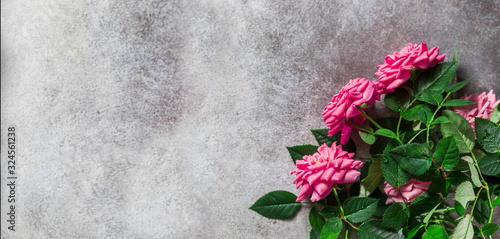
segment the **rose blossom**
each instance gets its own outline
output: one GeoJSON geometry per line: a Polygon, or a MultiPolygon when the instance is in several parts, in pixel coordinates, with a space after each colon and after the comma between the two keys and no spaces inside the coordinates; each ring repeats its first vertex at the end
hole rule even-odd
{"type": "Polygon", "coordinates": [[[337,145],[335,141],[330,148],[326,143],[318,148],[318,152],[311,155],[305,155],[302,160],[297,160],[296,162],[297,168],[291,172],[296,174],[296,177],[293,183],[298,187],[302,186],[296,201],[299,202],[311,196],[311,201],[318,201],[324,198],[331,193],[333,185],[336,183],[340,184],[349,183],[353,183],[361,173],[358,170],[362,167],[363,162],[355,160],[351,160],[355,153],[350,153],[343,151],[341,145],[337,145]]]}
{"type": "Polygon", "coordinates": [[[412,201],[419,195],[425,192],[428,188],[431,182],[425,182],[419,181],[415,179],[410,179],[408,183],[400,187],[400,189],[396,188],[385,182],[384,192],[386,193],[388,197],[385,204],[391,204],[397,202],[407,202],[408,203],[412,201]],[[402,199],[401,192],[405,200],[402,199]]]}
{"type": "Polygon", "coordinates": [[[445,55],[438,56],[440,50],[435,47],[429,50],[423,41],[421,45],[409,43],[406,47],[402,48],[399,52],[395,52],[391,55],[386,56],[384,64],[376,66],[380,69],[374,74],[379,77],[378,83],[379,85],[379,89],[378,94],[385,94],[393,92],[395,89],[407,81],[410,77],[410,72],[412,67],[415,68],[427,69],[434,66],[438,63],[444,61],[445,55]]]}
{"type": "Polygon", "coordinates": [[[475,128],[474,122],[476,117],[481,118],[489,120],[492,113],[496,106],[500,103],[500,99],[496,101],[496,96],[493,92],[493,90],[490,90],[487,95],[485,91],[479,95],[475,94],[469,96],[465,95],[460,98],[471,101],[476,102],[476,104],[464,106],[455,107],[453,108],[456,113],[462,116],[467,119],[467,120],[471,125],[474,130],[475,128]]]}
{"type": "Polygon", "coordinates": [[[327,134],[331,136],[342,130],[341,140],[341,144],[345,144],[349,138],[354,126],[353,123],[359,125],[363,124],[366,119],[358,114],[362,113],[355,107],[363,104],[372,105],[375,100],[380,100],[380,96],[376,94],[377,86],[374,82],[363,78],[357,78],[349,81],[347,85],[343,87],[337,95],[335,95],[325,108],[323,114],[325,122],[330,129],[327,134]],[[349,121],[352,117],[353,122],[349,121]]]}

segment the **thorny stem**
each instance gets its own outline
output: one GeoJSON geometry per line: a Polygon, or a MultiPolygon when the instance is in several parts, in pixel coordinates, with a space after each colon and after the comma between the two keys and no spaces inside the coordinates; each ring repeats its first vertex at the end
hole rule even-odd
{"type": "Polygon", "coordinates": [[[405,205],[407,209],[409,205],[402,193],[399,186],[397,187],[399,188],[397,188],[400,194],[402,199],[404,200],[402,201],[406,204],[405,205]]]}
{"type": "Polygon", "coordinates": [[[401,141],[400,136],[400,131],[399,133],[400,127],[400,125],[402,120],[402,116],[401,113],[398,121],[397,129],[396,130],[396,134],[398,141],[402,142],[401,141]]]}
{"type": "Polygon", "coordinates": [[[418,130],[420,131],[418,132],[409,140],[407,144],[409,144],[422,132],[426,130],[427,129],[420,129],[422,130],[418,130]]]}
{"type": "MultiPolygon", "coordinates": [[[[447,98],[449,97],[451,93],[448,93],[444,99],[440,102],[432,116],[429,122],[435,121],[434,120],[434,119],[438,111],[442,108],[442,104],[444,104],[445,103],[447,98]]],[[[429,146],[429,139],[430,133],[429,135],[430,129],[430,125],[428,124],[426,124],[427,135],[426,142],[429,146]]]]}
{"type": "Polygon", "coordinates": [[[361,112],[360,115],[367,119],[367,120],[379,129],[383,129],[383,127],[382,127],[377,123],[370,117],[364,113],[364,112],[360,106],[356,106],[359,111],[361,112]]]}
{"type": "MultiPolygon", "coordinates": [[[[347,222],[350,226],[359,231],[360,229],[352,224],[351,222],[344,218],[343,218],[345,222],[347,222]]],[[[346,227],[346,232],[348,230],[346,227]]]]}
{"type": "Polygon", "coordinates": [[[493,214],[493,207],[490,194],[489,189],[489,187],[487,186],[485,187],[486,189],[488,200],[489,205],[491,209],[490,212],[489,216],[488,223],[491,223],[493,214]]]}
{"type": "MultiPolygon", "coordinates": [[[[492,219],[494,207],[493,207],[490,194],[489,191],[489,186],[485,180],[484,179],[481,172],[476,158],[474,154],[467,144],[466,145],[473,159],[473,162],[474,166],[478,172],[482,185],[478,192],[474,201],[474,204],[471,213],[471,215],[474,209],[474,208],[479,196],[479,194],[483,188],[485,188],[487,193],[488,204],[490,208],[490,214],[488,219],[488,223],[490,223],[492,219]]],[[[490,238],[491,239],[491,236],[487,236],[490,238]]]]}
{"type": "MultiPolygon", "coordinates": [[[[472,215],[474,211],[476,203],[479,198],[479,195],[483,188],[484,187],[481,187],[476,195],[476,197],[475,197],[473,205],[470,213],[471,215],[469,219],[468,225],[471,225],[471,221],[473,216],[472,215]]],[[[469,230],[469,226],[468,226],[466,231],[466,235],[468,230],[469,230]]],[[[471,230],[473,230],[472,227],[471,230]]]]}
{"type": "Polygon", "coordinates": [[[430,159],[438,166],[438,167],[443,173],[445,179],[447,179],[447,175],[445,169],[441,166],[443,165],[439,165],[439,163],[433,158],[430,159]]]}
{"type": "Polygon", "coordinates": [[[335,188],[333,188],[333,191],[337,202],[339,206],[339,210],[340,208],[342,218],[344,217],[344,213],[343,208],[341,203],[337,192],[335,188]]]}
{"type": "MultiPolygon", "coordinates": [[[[337,202],[339,206],[339,208],[341,212],[341,219],[348,223],[350,226],[357,230],[359,230],[360,229],[355,226],[349,221],[344,217],[344,211],[341,203],[337,192],[335,188],[333,188],[333,191],[337,202]]],[[[346,230],[347,232],[347,227],[346,230]]]]}

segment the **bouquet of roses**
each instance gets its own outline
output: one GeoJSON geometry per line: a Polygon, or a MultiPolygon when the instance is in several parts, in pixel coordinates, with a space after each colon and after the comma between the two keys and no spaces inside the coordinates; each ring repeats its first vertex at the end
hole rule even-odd
{"type": "Polygon", "coordinates": [[[310,232],[310,238],[335,238],[355,233],[361,238],[490,238],[500,227],[492,222],[494,207],[500,204],[500,120],[499,102],[491,91],[453,99],[453,94],[471,81],[456,82],[457,50],[451,61],[445,61],[445,55],[439,55],[439,50],[435,47],[429,50],[425,43],[408,45],[399,51],[387,56],[375,74],[379,79],[374,81],[361,78],[353,79],[336,94],[325,108],[323,114],[325,123],[329,128],[311,130],[319,145],[300,145],[287,148],[297,168],[291,172],[295,177],[294,183],[300,190],[298,196],[286,191],[272,191],[259,199],[249,208],[268,218],[281,219],[293,216],[303,204],[310,205],[309,221],[312,228],[310,232]],[[396,116],[374,119],[365,113],[365,109],[381,99],[396,116]],[[355,157],[356,148],[351,138],[354,132],[370,147],[370,158],[355,157]]]}

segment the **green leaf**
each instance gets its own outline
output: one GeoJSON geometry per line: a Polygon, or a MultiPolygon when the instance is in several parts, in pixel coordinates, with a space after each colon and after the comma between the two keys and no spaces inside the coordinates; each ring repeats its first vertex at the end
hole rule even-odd
{"type": "Polygon", "coordinates": [[[321,230],[321,229],[325,223],[325,219],[320,215],[316,207],[312,207],[310,212],[309,215],[309,221],[312,228],[317,228],[315,229],[321,230]]]}
{"type": "Polygon", "coordinates": [[[438,207],[440,204],[439,202],[425,217],[423,221],[423,222],[427,224],[435,211],[438,207]]]}
{"type": "Polygon", "coordinates": [[[389,152],[397,145],[396,141],[391,141],[384,150],[383,155],[385,162],[381,166],[382,172],[385,179],[389,184],[395,187],[399,187],[407,183],[411,179],[407,174],[392,157],[389,152]]]}
{"type": "Polygon", "coordinates": [[[401,168],[407,172],[416,175],[421,175],[427,171],[432,164],[431,157],[429,149],[427,146],[428,145],[411,143],[411,144],[402,145],[392,149],[390,152],[391,156],[396,160],[401,168]]]}
{"type": "Polygon", "coordinates": [[[482,185],[481,181],[480,181],[478,172],[476,168],[473,164],[470,163],[468,164],[471,176],[472,183],[477,187],[481,187],[482,185]]]}
{"type": "Polygon", "coordinates": [[[383,216],[383,221],[382,225],[385,227],[395,229],[399,228],[406,224],[409,218],[410,214],[409,210],[406,208],[404,203],[400,202],[396,203],[394,203],[389,206],[385,212],[383,216]]]}
{"type": "Polygon", "coordinates": [[[359,228],[359,232],[358,233],[359,239],[399,239],[401,238],[398,233],[397,231],[391,229],[385,228],[382,225],[382,221],[380,220],[369,220],[361,225],[359,228]]]}
{"type": "Polygon", "coordinates": [[[490,120],[494,123],[497,124],[500,122],[500,104],[498,104],[495,108],[490,116],[490,120]]]}
{"type": "Polygon", "coordinates": [[[437,180],[437,179],[440,175],[441,171],[436,164],[433,163],[429,169],[428,171],[421,175],[417,176],[414,178],[420,181],[432,181],[437,180]]]}
{"type": "Polygon", "coordinates": [[[440,140],[437,145],[433,156],[437,163],[442,167],[449,170],[453,169],[458,162],[459,160],[459,152],[456,143],[455,139],[453,136],[449,136],[440,140]]]}
{"type": "Polygon", "coordinates": [[[342,223],[340,219],[335,217],[336,218],[332,218],[327,221],[321,230],[321,233],[320,238],[323,239],[336,239],[340,233],[342,229],[342,223]]]}
{"type": "Polygon", "coordinates": [[[371,134],[375,131],[369,126],[365,125],[355,125],[355,127],[364,131],[371,134]]]}
{"type": "Polygon", "coordinates": [[[452,136],[456,139],[456,143],[460,153],[468,153],[474,148],[475,142],[475,137],[474,132],[471,126],[467,120],[463,117],[452,111],[448,110],[444,110],[443,115],[447,117],[451,122],[449,123],[441,124],[441,130],[443,137],[452,136]]]}
{"type": "MultiPolygon", "coordinates": [[[[448,194],[450,185],[452,185],[450,183],[446,181],[446,180],[442,175],[441,177],[437,177],[436,179],[432,181],[427,190],[427,192],[432,193],[439,193],[443,195],[443,197],[446,197],[448,194]]],[[[441,175],[443,174],[441,173],[440,173],[441,175]]]]}
{"type": "Polygon", "coordinates": [[[463,182],[468,180],[469,178],[468,176],[463,173],[459,171],[453,171],[448,175],[447,180],[448,181],[453,185],[457,186],[463,182]]]}
{"type": "Polygon", "coordinates": [[[479,199],[476,202],[476,204],[473,213],[474,218],[479,224],[483,224],[487,222],[489,222],[488,221],[490,210],[489,208],[484,201],[485,200],[479,199]]]}
{"type": "Polygon", "coordinates": [[[401,115],[403,118],[409,121],[419,120],[426,124],[428,124],[429,123],[431,119],[433,114],[428,106],[424,104],[420,104],[416,106],[403,112],[401,115]]]}
{"type": "Polygon", "coordinates": [[[320,235],[321,231],[315,228],[312,228],[310,232],[310,239],[320,239],[320,235]]]}
{"type": "Polygon", "coordinates": [[[374,135],[372,134],[368,134],[361,131],[358,131],[359,135],[364,142],[370,145],[374,143],[376,139],[374,135]]]}
{"type": "Polygon", "coordinates": [[[460,158],[469,164],[473,164],[474,162],[474,161],[471,156],[467,155],[464,156],[460,158]]]}
{"type": "Polygon", "coordinates": [[[423,234],[422,239],[449,239],[449,236],[446,231],[442,226],[438,225],[432,225],[427,228],[425,233],[423,234]]]}
{"type": "Polygon", "coordinates": [[[498,230],[499,226],[497,224],[493,223],[489,223],[485,224],[481,230],[481,232],[485,235],[493,235],[498,230]]]}
{"type": "Polygon", "coordinates": [[[359,196],[364,197],[366,197],[370,195],[377,187],[382,180],[383,176],[381,168],[382,161],[379,159],[375,161],[370,165],[367,177],[360,181],[360,192],[359,196]]]}
{"type": "Polygon", "coordinates": [[[426,90],[423,91],[422,94],[419,98],[419,100],[421,100],[430,104],[437,106],[440,104],[443,99],[443,96],[441,92],[439,91],[431,91],[426,89],[426,90]]]}
{"type": "Polygon", "coordinates": [[[317,150],[319,146],[311,145],[296,145],[298,146],[287,147],[287,148],[292,159],[295,164],[297,160],[302,160],[304,155],[311,155],[317,152],[317,150]]]}
{"type": "Polygon", "coordinates": [[[423,194],[418,195],[411,203],[409,208],[412,215],[418,215],[431,211],[434,207],[440,203],[440,199],[439,196],[435,195],[428,195],[427,193],[423,193],[423,194]]]}
{"type": "Polygon", "coordinates": [[[367,197],[352,197],[345,203],[344,210],[344,216],[350,221],[355,223],[359,223],[368,220],[375,212],[377,207],[378,199],[371,198],[367,197]]]}
{"type": "MultiPolygon", "coordinates": [[[[391,138],[383,137],[377,137],[376,142],[372,145],[370,147],[370,154],[373,155],[378,154],[382,154],[387,145],[393,140],[391,138]]],[[[392,117],[384,117],[386,118],[381,118],[376,120],[377,123],[383,128],[388,129],[396,133],[398,129],[397,130],[397,126],[399,121],[399,116],[398,118],[392,117]]],[[[410,134],[412,131],[410,127],[409,127],[403,122],[400,126],[399,130],[400,134],[400,139],[404,141],[406,133],[410,134]]]]}
{"type": "Polygon", "coordinates": [[[449,93],[452,93],[459,90],[472,81],[470,80],[466,81],[458,82],[457,83],[449,85],[447,87],[446,86],[444,90],[449,93]]]}
{"type": "Polygon", "coordinates": [[[386,129],[378,129],[374,134],[374,135],[378,135],[390,138],[395,138],[397,137],[395,133],[393,131],[386,129]]]}
{"type": "Polygon", "coordinates": [[[423,90],[427,89],[437,91],[442,91],[448,85],[450,81],[454,76],[456,72],[457,64],[456,62],[443,62],[427,70],[423,73],[416,79],[414,87],[415,95],[420,95],[423,90]]]}
{"type": "Polygon", "coordinates": [[[495,153],[500,152],[500,127],[496,125],[492,122],[488,120],[475,117],[475,129],[476,135],[478,142],[483,148],[487,152],[491,153],[495,153]]]}
{"type": "Polygon", "coordinates": [[[418,226],[414,227],[408,232],[407,239],[412,239],[424,225],[423,223],[419,223],[418,226]]]}
{"type": "Polygon", "coordinates": [[[387,107],[394,111],[399,112],[400,112],[402,108],[397,97],[397,96],[389,94],[387,95],[386,95],[384,99],[384,103],[385,103],[387,107]]]}
{"type": "MultiPolygon", "coordinates": [[[[328,136],[328,132],[329,130],[330,129],[327,128],[323,129],[312,129],[311,131],[319,145],[322,145],[326,143],[330,148],[334,142],[338,142],[337,143],[336,145],[340,145],[341,136],[340,132],[332,136],[328,136]]],[[[343,145],[342,146],[343,150],[348,152],[355,153],[356,151],[356,147],[354,143],[350,138],[347,143],[343,145]]]]}
{"type": "Polygon", "coordinates": [[[469,166],[467,161],[462,158],[464,157],[461,157],[461,158],[455,167],[454,170],[459,171],[467,171],[469,170],[469,166]]]}
{"type": "Polygon", "coordinates": [[[456,201],[455,204],[455,209],[456,213],[460,216],[463,216],[465,213],[465,209],[460,203],[456,201]]]}
{"type": "Polygon", "coordinates": [[[277,190],[279,191],[274,191],[267,194],[258,199],[249,209],[250,209],[260,214],[265,217],[273,219],[281,219],[288,218],[292,216],[297,212],[302,203],[296,202],[297,197],[292,193],[285,191],[277,190]]]}
{"type": "Polygon", "coordinates": [[[492,206],[495,207],[500,204],[500,196],[497,196],[492,203],[492,206]]]}
{"type": "Polygon", "coordinates": [[[431,122],[431,125],[446,123],[450,123],[451,121],[447,118],[443,116],[441,116],[435,119],[431,122]]]}
{"type": "Polygon", "coordinates": [[[493,190],[493,194],[496,196],[499,196],[500,194],[500,186],[499,186],[495,187],[495,189],[493,190]]]}
{"type": "Polygon", "coordinates": [[[384,102],[388,108],[397,112],[399,112],[408,107],[410,102],[410,95],[408,91],[401,87],[395,89],[395,91],[391,93],[386,95],[384,99],[384,102]]]}
{"type": "Polygon", "coordinates": [[[476,198],[475,197],[474,191],[472,185],[470,181],[466,181],[462,183],[457,187],[454,199],[458,202],[465,208],[467,204],[467,202],[472,201],[476,198]]]}
{"type": "Polygon", "coordinates": [[[338,217],[340,214],[340,210],[336,207],[325,207],[318,213],[322,216],[329,219],[334,217],[338,217]]]}
{"type": "Polygon", "coordinates": [[[485,156],[478,161],[478,165],[480,170],[482,174],[491,176],[495,176],[499,174],[500,174],[500,154],[496,153],[498,154],[489,154],[485,156]]]}
{"type": "MultiPolygon", "coordinates": [[[[473,226],[474,234],[477,235],[481,233],[480,228],[478,226],[474,225],[473,226]]],[[[478,236],[475,236],[474,239],[485,239],[478,236]]]]}
{"type": "Polygon", "coordinates": [[[453,99],[448,101],[447,101],[441,106],[462,106],[476,104],[476,102],[468,101],[469,100],[457,99],[453,99]]]}
{"type": "Polygon", "coordinates": [[[385,211],[388,207],[388,206],[390,206],[385,204],[388,198],[388,197],[385,193],[381,193],[381,195],[379,197],[379,201],[377,207],[377,209],[374,215],[376,217],[377,217],[381,218],[383,215],[385,211]]]}
{"type": "Polygon", "coordinates": [[[328,136],[328,133],[329,129],[327,128],[323,129],[314,129],[310,130],[311,132],[314,136],[319,145],[322,145],[326,143],[330,148],[334,141],[340,141],[340,134],[336,134],[332,136],[328,136]]]}
{"type": "MultiPolygon", "coordinates": [[[[477,160],[479,160],[488,154],[486,153],[480,149],[476,148],[472,150],[472,154],[474,155],[477,160]]],[[[473,161],[474,160],[470,161],[473,162],[473,161]]]]}
{"type": "Polygon", "coordinates": [[[470,215],[468,214],[467,213],[458,224],[454,232],[451,236],[452,239],[472,239],[474,235],[474,231],[472,225],[470,221],[470,215]]]}

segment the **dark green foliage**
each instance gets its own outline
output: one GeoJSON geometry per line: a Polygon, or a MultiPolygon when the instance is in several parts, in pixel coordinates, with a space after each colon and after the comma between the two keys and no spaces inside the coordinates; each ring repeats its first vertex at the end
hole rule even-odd
{"type": "Polygon", "coordinates": [[[342,221],[338,218],[332,218],[326,222],[321,231],[321,235],[320,238],[323,239],[336,239],[340,233],[342,229],[342,221]]]}
{"type": "Polygon", "coordinates": [[[407,172],[416,175],[421,175],[427,171],[432,163],[430,151],[427,145],[421,144],[407,144],[396,147],[390,150],[390,154],[396,161],[401,168],[407,172]]]}
{"type": "Polygon", "coordinates": [[[358,235],[360,239],[399,239],[401,238],[398,233],[398,232],[392,229],[389,229],[382,226],[382,220],[370,220],[365,222],[358,228],[360,229],[358,233],[358,235]]]}
{"type": "Polygon", "coordinates": [[[287,148],[292,159],[295,164],[297,160],[302,160],[304,155],[311,155],[317,152],[318,146],[312,145],[296,145],[298,146],[287,147],[287,148]]]}
{"type": "Polygon", "coordinates": [[[449,170],[453,169],[458,162],[459,158],[459,152],[456,144],[455,139],[453,136],[449,136],[440,140],[436,147],[436,148],[435,152],[433,156],[437,163],[439,165],[443,168],[449,170]]]}
{"type": "Polygon", "coordinates": [[[398,145],[396,141],[393,141],[385,148],[384,153],[384,158],[385,162],[382,163],[381,167],[385,180],[391,185],[395,187],[398,187],[403,185],[407,183],[410,179],[410,178],[407,174],[392,157],[390,153],[389,152],[398,145]]]}
{"type": "Polygon", "coordinates": [[[489,217],[490,210],[489,208],[484,201],[485,200],[478,199],[475,206],[473,213],[474,218],[479,224],[483,224],[487,222],[489,217]]]}
{"type": "Polygon", "coordinates": [[[353,197],[345,202],[344,211],[344,215],[348,220],[352,222],[359,223],[367,220],[375,213],[378,203],[378,199],[371,198],[367,197],[353,197]]]}
{"type": "Polygon", "coordinates": [[[409,210],[406,208],[405,204],[400,202],[401,203],[394,203],[389,206],[385,212],[383,216],[383,226],[389,228],[396,229],[403,226],[405,224],[406,224],[409,218],[410,214],[409,210]]]}
{"type": "Polygon", "coordinates": [[[449,236],[445,229],[442,226],[438,225],[430,225],[426,230],[422,237],[422,239],[449,239],[449,236]]]}
{"type": "Polygon", "coordinates": [[[488,235],[492,235],[496,233],[499,227],[497,224],[493,223],[489,223],[485,224],[481,230],[483,234],[488,235]]]}
{"type": "MultiPolygon", "coordinates": [[[[329,130],[330,129],[327,128],[323,129],[315,129],[311,130],[312,133],[320,146],[326,143],[329,147],[335,142],[337,142],[336,145],[340,145],[341,134],[340,132],[332,136],[328,136],[328,132],[329,130]]],[[[355,153],[356,151],[356,147],[352,139],[349,139],[347,143],[341,146],[343,150],[351,153],[355,153]]]]}
{"type": "Polygon", "coordinates": [[[444,88],[448,85],[450,81],[454,76],[456,72],[457,64],[456,62],[443,62],[428,70],[423,73],[416,79],[414,87],[414,91],[417,96],[421,94],[423,90],[427,89],[434,91],[444,91],[444,88]]]}
{"type": "Polygon", "coordinates": [[[309,215],[309,220],[311,227],[316,229],[321,230],[321,229],[325,223],[325,218],[318,213],[317,207],[313,207],[310,212],[309,215]]]}
{"type": "Polygon", "coordinates": [[[297,212],[301,205],[301,203],[295,202],[298,197],[289,192],[285,191],[273,191],[263,196],[256,201],[249,209],[250,209],[268,218],[277,219],[281,219],[288,218],[292,216],[297,212]]]}
{"type": "Polygon", "coordinates": [[[475,118],[475,130],[478,143],[482,146],[485,151],[489,153],[500,153],[500,127],[496,125],[492,122],[488,120],[480,118],[475,118]]]}
{"type": "Polygon", "coordinates": [[[488,154],[479,160],[478,163],[480,169],[482,174],[487,175],[494,176],[500,174],[500,153],[495,153],[497,154],[488,154]]]}

